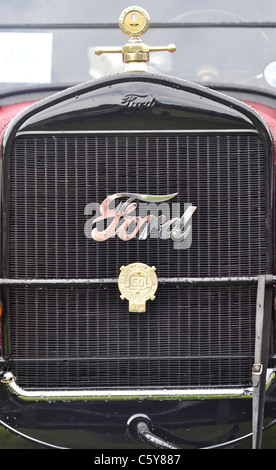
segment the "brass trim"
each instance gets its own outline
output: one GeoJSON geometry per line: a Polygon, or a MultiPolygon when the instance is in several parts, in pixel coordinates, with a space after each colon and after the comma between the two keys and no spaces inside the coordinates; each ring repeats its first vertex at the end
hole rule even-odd
{"type": "Polygon", "coordinates": [[[121,272],[118,279],[118,286],[121,293],[121,300],[125,299],[129,300],[129,311],[139,313],[146,312],[146,304],[147,300],[154,300],[156,291],[158,286],[158,279],[156,273],[155,274],[156,268],[153,266],[151,267],[143,263],[136,262],[138,263],[132,263],[126,266],[120,268],[121,272]]]}
{"type": "Polygon", "coordinates": [[[148,12],[144,9],[138,6],[132,6],[125,9],[121,14],[119,18],[119,25],[122,31],[127,35],[132,37],[136,36],[140,36],[146,33],[149,27],[150,23],[150,18],[148,12]]]}
{"type": "Polygon", "coordinates": [[[175,44],[170,44],[167,46],[149,46],[143,43],[140,37],[142,35],[148,30],[150,22],[149,14],[142,8],[137,6],[133,6],[125,9],[121,14],[119,18],[119,25],[123,33],[124,33],[130,37],[129,42],[122,47],[96,47],[94,51],[96,55],[100,55],[104,53],[122,53],[123,62],[126,63],[126,72],[148,72],[147,63],[149,60],[149,53],[152,52],[162,51],[175,52],[176,48],[175,44]]]}

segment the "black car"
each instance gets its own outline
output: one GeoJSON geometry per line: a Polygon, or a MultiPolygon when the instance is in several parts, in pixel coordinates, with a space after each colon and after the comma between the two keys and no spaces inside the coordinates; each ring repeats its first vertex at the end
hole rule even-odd
{"type": "Polygon", "coordinates": [[[100,5],[90,1],[1,1],[0,16],[1,242],[1,332],[0,425],[37,444],[55,448],[142,449],[146,464],[150,463],[144,451],[151,448],[170,449],[166,462],[177,464],[181,449],[275,447],[276,392],[274,380],[276,367],[274,302],[275,268],[274,164],[276,129],[276,18],[271,1],[242,1],[174,1],[164,4],[151,0],[143,7],[105,0],[100,5]]]}

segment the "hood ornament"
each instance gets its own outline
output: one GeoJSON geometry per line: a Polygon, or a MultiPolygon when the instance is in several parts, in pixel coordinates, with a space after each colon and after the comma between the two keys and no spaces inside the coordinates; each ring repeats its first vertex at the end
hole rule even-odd
{"type": "Polygon", "coordinates": [[[149,52],[163,51],[174,52],[177,47],[173,44],[166,46],[149,46],[144,43],[143,42],[140,37],[148,30],[150,22],[150,18],[147,12],[142,8],[135,5],[124,10],[119,17],[119,24],[122,31],[130,37],[128,43],[121,48],[103,48],[97,47],[94,51],[96,55],[100,55],[104,53],[122,53],[123,57],[123,62],[126,63],[126,72],[148,72],[147,63],[149,60],[149,52]]]}
{"type": "Polygon", "coordinates": [[[121,300],[125,299],[129,300],[129,312],[146,312],[146,300],[155,300],[155,295],[158,285],[158,279],[155,272],[156,268],[153,266],[151,267],[143,263],[136,262],[138,263],[133,263],[126,266],[122,266],[120,269],[121,272],[118,279],[118,286],[121,293],[121,300]]]}

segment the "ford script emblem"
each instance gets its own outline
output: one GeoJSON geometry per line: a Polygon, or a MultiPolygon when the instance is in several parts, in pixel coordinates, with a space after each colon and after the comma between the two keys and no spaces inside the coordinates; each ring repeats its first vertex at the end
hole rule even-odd
{"type": "Polygon", "coordinates": [[[165,195],[151,195],[132,193],[118,193],[109,196],[102,202],[99,208],[100,215],[93,219],[91,235],[94,240],[98,242],[117,236],[124,241],[128,241],[137,236],[141,240],[145,240],[148,236],[157,237],[164,239],[171,239],[176,242],[180,242],[187,238],[191,230],[191,219],[193,214],[197,208],[191,204],[184,205],[185,211],[181,216],[169,218],[164,213],[164,206],[159,216],[160,210],[161,202],[167,201],[175,197],[177,193],[165,195]],[[142,208],[146,211],[146,215],[142,216],[137,214],[137,203],[136,200],[151,204],[141,204],[142,208]],[[118,200],[128,198],[124,201],[118,200]]]}

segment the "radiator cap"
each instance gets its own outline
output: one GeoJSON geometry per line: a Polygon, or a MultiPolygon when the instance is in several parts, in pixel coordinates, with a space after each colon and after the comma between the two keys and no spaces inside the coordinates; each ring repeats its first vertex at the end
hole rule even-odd
{"type": "Polygon", "coordinates": [[[128,43],[122,47],[101,48],[97,47],[94,51],[96,55],[100,55],[104,53],[122,53],[124,63],[126,63],[126,72],[144,72],[148,71],[147,67],[147,63],[149,60],[149,52],[163,51],[174,52],[176,48],[175,44],[170,44],[167,46],[148,46],[141,40],[140,36],[144,34],[149,29],[150,19],[149,14],[143,8],[136,6],[132,6],[124,9],[119,18],[119,24],[122,31],[130,37],[128,43]]]}

